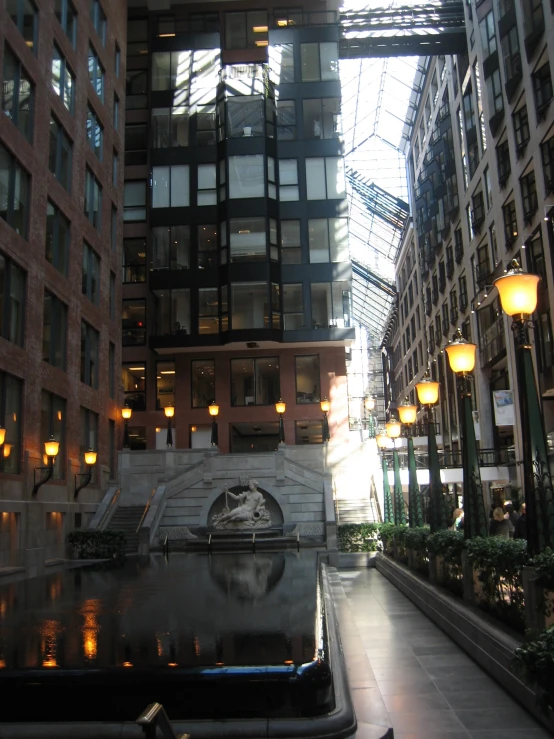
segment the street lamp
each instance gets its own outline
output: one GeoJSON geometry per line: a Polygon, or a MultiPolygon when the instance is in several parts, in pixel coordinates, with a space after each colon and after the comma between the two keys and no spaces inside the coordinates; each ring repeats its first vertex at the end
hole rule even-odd
{"type": "Polygon", "coordinates": [[[171,420],[174,416],[175,409],[173,405],[170,404],[164,407],[164,413],[167,419],[167,428],[166,445],[169,449],[173,447],[173,440],[171,420]]]}
{"type": "Polygon", "coordinates": [[[128,421],[132,415],[132,409],[128,405],[124,405],[126,406],[121,410],[121,414],[124,420],[124,431],[123,446],[125,449],[129,449],[129,442],[128,421]]]}
{"type": "Polygon", "coordinates": [[[502,308],[512,319],[516,358],[516,367],[523,457],[524,488],[527,522],[527,547],[529,555],[534,555],[554,545],[554,500],[551,477],[548,462],[544,423],[539,402],[532,360],[529,328],[531,317],[536,307],[539,276],[523,272],[517,260],[513,260],[507,273],[495,280],[493,284],[498,288],[502,308]]]}
{"type": "Polygon", "coordinates": [[[218,446],[218,427],[216,419],[218,415],[219,411],[219,405],[216,404],[215,400],[213,400],[208,409],[209,413],[212,418],[211,435],[211,446],[218,446]]]}
{"type": "Polygon", "coordinates": [[[424,521],[419,488],[417,481],[417,474],[414,447],[412,433],[412,427],[416,420],[417,414],[417,406],[410,404],[407,398],[398,408],[398,412],[401,423],[407,427],[408,464],[409,480],[408,511],[409,509],[409,527],[423,527],[424,521]]]}
{"type": "Polygon", "coordinates": [[[326,397],[320,402],[320,406],[323,413],[322,438],[323,442],[326,442],[330,440],[329,426],[328,421],[328,413],[330,409],[330,402],[326,397]]]}
{"type": "Polygon", "coordinates": [[[280,399],[275,405],[276,410],[279,415],[279,444],[285,443],[285,437],[283,421],[283,415],[286,409],[286,403],[280,399]]]}
{"type": "Polygon", "coordinates": [[[433,405],[438,402],[439,388],[439,383],[431,380],[427,372],[423,379],[415,385],[419,401],[422,405],[427,406],[428,444],[429,486],[429,496],[430,500],[429,515],[431,532],[447,528],[445,505],[442,489],[442,484],[440,476],[440,468],[433,416],[433,405]]]}
{"type": "Polygon", "coordinates": [[[84,458],[88,469],[86,473],[77,473],[75,476],[75,486],[74,499],[77,499],[78,493],[91,482],[92,476],[92,470],[97,460],[97,452],[89,448],[84,454],[84,458]],[[84,478],[82,482],[78,485],[78,478],[84,478]]]}
{"type": "Polygon", "coordinates": [[[368,414],[368,438],[373,438],[375,434],[375,423],[372,411],[374,410],[376,402],[373,397],[369,396],[364,399],[364,406],[368,414]]]}
{"type": "Polygon", "coordinates": [[[466,341],[458,328],[454,340],[445,347],[450,367],[456,374],[458,391],[461,404],[461,410],[459,414],[461,422],[462,440],[463,494],[464,522],[464,535],[466,539],[477,537],[486,537],[488,533],[487,521],[480,472],[471,402],[471,384],[468,374],[474,370],[477,345],[466,341]]]}
{"type": "Polygon", "coordinates": [[[396,419],[393,418],[385,424],[387,436],[393,441],[393,459],[394,481],[394,523],[397,525],[406,525],[404,501],[400,477],[400,473],[398,453],[395,444],[396,439],[401,435],[401,423],[396,419]]]}
{"type": "Polygon", "coordinates": [[[394,523],[394,516],[392,500],[390,490],[390,486],[388,478],[388,468],[385,454],[385,450],[390,447],[390,439],[384,431],[381,431],[375,436],[377,444],[382,456],[383,484],[384,502],[384,508],[383,523],[394,523]]]}
{"type": "Polygon", "coordinates": [[[45,452],[48,462],[47,466],[35,467],[34,470],[34,486],[32,492],[32,496],[35,498],[40,487],[51,479],[53,475],[55,460],[59,452],[59,442],[54,437],[52,433],[44,445],[45,452]],[[46,471],[46,473],[37,483],[37,471],[42,472],[46,471]]]}

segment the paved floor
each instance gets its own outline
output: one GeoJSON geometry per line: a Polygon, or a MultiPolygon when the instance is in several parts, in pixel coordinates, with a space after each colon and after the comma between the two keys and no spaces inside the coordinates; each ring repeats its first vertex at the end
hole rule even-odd
{"type": "Polygon", "coordinates": [[[368,739],[374,735],[364,724],[393,726],[395,739],[545,739],[552,736],[448,637],[398,590],[376,569],[340,570],[332,579],[351,690],[358,721],[357,739],[368,739]]]}

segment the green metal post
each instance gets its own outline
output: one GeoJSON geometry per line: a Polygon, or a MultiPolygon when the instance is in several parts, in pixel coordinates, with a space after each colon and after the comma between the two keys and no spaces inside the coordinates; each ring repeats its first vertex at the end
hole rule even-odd
{"type": "Polygon", "coordinates": [[[424,525],[424,518],[421,503],[421,499],[419,487],[417,480],[417,474],[413,440],[411,433],[408,439],[408,460],[409,482],[409,495],[408,499],[409,513],[409,527],[420,527],[424,525]]]}
{"type": "Polygon", "coordinates": [[[461,423],[462,427],[462,454],[463,478],[464,535],[466,539],[477,537],[488,537],[487,519],[483,495],[471,402],[471,391],[468,377],[457,377],[462,403],[461,423]]]}
{"type": "Polygon", "coordinates": [[[406,523],[405,508],[403,495],[400,476],[399,458],[397,449],[394,446],[393,455],[394,483],[394,521],[395,525],[405,525],[406,523]]]}
{"type": "Polygon", "coordinates": [[[436,440],[434,423],[432,413],[432,408],[428,407],[428,443],[429,477],[429,516],[431,532],[435,532],[439,530],[447,528],[447,524],[445,504],[440,473],[440,465],[436,440]]]}
{"type": "Polygon", "coordinates": [[[394,517],[392,501],[388,476],[388,468],[384,452],[382,455],[383,477],[384,501],[384,523],[394,523],[394,517]]]}

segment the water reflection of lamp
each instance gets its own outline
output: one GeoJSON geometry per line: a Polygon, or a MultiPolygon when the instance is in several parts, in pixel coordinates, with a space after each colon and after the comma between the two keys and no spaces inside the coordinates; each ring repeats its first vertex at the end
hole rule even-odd
{"type": "Polygon", "coordinates": [[[276,412],[279,414],[279,444],[285,443],[285,436],[283,420],[283,416],[286,410],[286,403],[280,399],[275,405],[276,412]]]}
{"type": "Polygon", "coordinates": [[[128,421],[132,415],[132,409],[126,404],[124,408],[122,408],[121,413],[122,417],[124,420],[124,427],[123,448],[128,449],[129,447],[129,440],[128,421]]]}
{"type": "Polygon", "coordinates": [[[170,404],[164,407],[164,413],[167,419],[167,427],[166,446],[169,448],[173,447],[173,441],[171,420],[174,416],[175,409],[173,405],[170,404]]]}
{"type": "Polygon", "coordinates": [[[218,446],[218,427],[216,419],[218,415],[219,411],[219,405],[216,404],[215,400],[213,400],[208,409],[209,413],[212,418],[211,435],[211,446],[218,446]]]}
{"type": "Polygon", "coordinates": [[[47,461],[47,465],[34,468],[34,486],[32,492],[33,497],[37,497],[36,496],[40,487],[51,479],[53,475],[55,460],[59,452],[59,442],[54,437],[52,433],[44,445],[47,461]],[[46,471],[46,474],[37,483],[37,471],[42,472],[46,471]]]}
{"type": "Polygon", "coordinates": [[[100,611],[100,602],[95,599],[87,599],[82,606],[81,613],[84,619],[83,630],[83,649],[85,660],[89,662],[95,660],[97,655],[98,639],[98,635],[100,628],[98,622],[98,615],[100,611]]]}

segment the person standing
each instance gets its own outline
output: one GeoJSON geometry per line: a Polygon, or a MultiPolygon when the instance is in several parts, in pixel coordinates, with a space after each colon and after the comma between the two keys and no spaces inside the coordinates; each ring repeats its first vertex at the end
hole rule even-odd
{"type": "Polygon", "coordinates": [[[520,507],[519,516],[514,528],[514,539],[527,539],[526,514],[526,506],[523,502],[520,507]]]}

